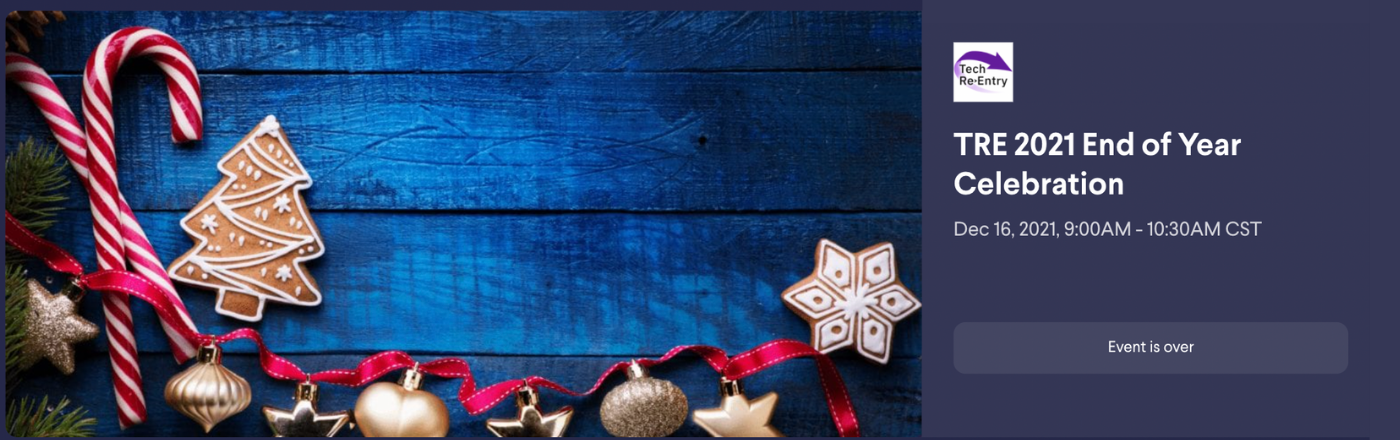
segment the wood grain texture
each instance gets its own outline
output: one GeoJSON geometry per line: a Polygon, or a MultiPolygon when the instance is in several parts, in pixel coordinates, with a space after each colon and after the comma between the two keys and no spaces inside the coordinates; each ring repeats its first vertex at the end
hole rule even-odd
{"type": "MultiPolygon", "coordinates": [[[[633,357],[655,357],[673,346],[701,343],[737,352],[776,338],[808,339],[810,327],[783,306],[778,293],[813,270],[812,251],[821,237],[855,250],[884,240],[895,244],[901,280],[922,298],[920,13],[770,12],[106,12],[80,13],[47,28],[33,51],[77,109],[81,66],[100,38],[117,29],[138,24],[164,30],[183,42],[203,74],[206,141],[186,146],[170,145],[166,94],[153,66],[143,61],[124,69],[114,85],[120,183],[161,257],[168,261],[192,245],[176,223],[220,178],[213,164],[265,115],[276,114],[316,184],[304,193],[326,245],[327,255],[307,265],[326,297],[315,309],[271,304],[259,329],[274,349],[310,370],[345,368],[378,350],[405,350],[420,358],[465,356],[483,385],[536,373],[575,387],[588,387],[607,364],[633,357]]],[[[79,372],[68,378],[42,366],[22,381],[15,395],[67,395],[93,412],[100,435],[203,436],[198,427],[160,401],[165,382],[178,370],[148,305],[134,305],[151,421],[125,432],[117,429],[104,339],[79,345],[79,372]]],[[[913,436],[921,434],[922,318],[918,314],[897,324],[891,363],[881,368],[844,351],[833,355],[850,389],[865,436],[913,436]]],[[[835,436],[812,361],[799,359],[744,381],[753,396],[772,390],[782,394],[774,424],[790,436],[835,436]]],[[[212,435],[269,435],[257,408],[291,403],[292,384],[276,383],[257,369],[250,343],[226,344],[226,364],[253,383],[254,406],[216,428],[212,435]]],[[[51,236],[90,267],[95,261],[86,196],[75,187],[51,236]]],[[[689,356],[653,372],[682,386],[697,409],[717,402],[716,374],[689,356]]],[[[46,136],[37,111],[15,86],[6,86],[6,150],[29,136],[46,136]]],[[[488,436],[483,419],[512,414],[509,403],[484,416],[470,417],[453,398],[458,383],[430,378],[428,388],[448,402],[455,436],[488,436]]],[[[573,405],[578,412],[569,436],[606,436],[596,415],[601,396],[579,399],[545,391],[545,407],[573,405]]],[[[195,318],[205,332],[222,332],[248,324],[213,314],[213,293],[180,288],[195,318]]],[[[360,390],[326,386],[321,409],[350,409],[360,390]]],[[[100,302],[89,296],[81,313],[101,323],[100,302]]],[[[679,435],[705,435],[688,422],[679,435]]]]}
{"type": "Polygon", "coordinates": [[[183,42],[202,72],[240,71],[373,72],[551,72],[917,69],[921,64],[921,15],[917,12],[846,13],[831,12],[384,12],[146,12],[72,13],[69,20],[45,30],[51,35],[36,42],[34,52],[42,66],[57,72],[80,72],[88,54],[106,34],[121,28],[139,24],[163,30],[183,42]]]}
{"type": "MultiPolygon", "coordinates": [[[[324,303],[311,309],[270,303],[260,329],[279,353],[368,352],[396,349],[420,352],[544,355],[655,355],[681,344],[711,343],[748,348],[782,336],[806,341],[810,333],[807,323],[784,308],[779,293],[811,272],[816,242],[826,237],[855,249],[886,240],[894,243],[902,281],[920,297],[921,225],[918,214],[572,214],[482,215],[443,213],[313,213],[328,252],[306,265],[324,292],[324,303]]],[[[137,213],[159,255],[167,259],[192,245],[176,225],[182,212],[137,213]]],[[[88,216],[68,210],[49,233],[83,262],[95,261],[88,216]]],[[[204,332],[227,331],[246,323],[212,314],[215,294],[183,287],[180,291],[204,332]]],[[[918,357],[921,352],[919,314],[897,324],[893,347],[894,357],[918,357]]],[[[137,326],[144,352],[166,351],[157,326],[137,326]]],[[[135,306],[138,322],[156,322],[148,305],[135,306]]],[[[99,301],[84,301],[84,316],[101,317],[99,301]]],[[[230,352],[250,352],[251,346],[230,346],[230,352]]]]}
{"type": "MultiPolygon", "coordinates": [[[[205,437],[199,425],[175,412],[160,399],[166,380],[185,366],[176,366],[168,355],[142,355],[142,366],[147,378],[143,386],[150,406],[149,422],[125,431],[118,431],[111,398],[110,371],[104,356],[89,355],[79,359],[79,371],[73,376],[43,375],[27,381],[16,397],[28,395],[68,396],[89,409],[98,420],[97,435],[205,437]]],[[[882,368],[871,368],[864,360],[837,359],[837,367],[847,384],[865,436],[919,436],[921,423],[921,373],[918,360],[896,360],[882,368]]],[[[743,381],[751,398],[773,390],[781,395],[773,420],[775,426],[789,436],[836,436],[812,360],[792,360],[743,381]]],[[[465,356],[480,386],[521,378],[522,373],[545,376],[573,388],[588,389],[606,367],[627,357],[555,357],[465,356]]],[[[210,436],[266,436],[271,435],[259,410],[263,404],[289,408],[294,386],[261,374],[253,355],[226,355],[224,364],[249,381],[254,391],[251,407],[215,427],[210,436]]],[[[692,409],[714,407],[718,401],[718,376],[698,358],[688,355],[651,370],[655,377],[673,381],[687,393],[692,409]]],[[[515,409],[510,401],[481,416],[469,416],[455,398],[460,381],[436,378],[425,379],[425,389],[444,399],[451,417],[450,436],[492,436],[484,427],[485,418],[513,416],[515,409]]],[[[542,392],[542,404],[549,409],[571,404],[576,413],[567,436],[608,437],[597,416],[602,395],[576,399],[549,390],[542,392]]],[[[324,411],[351,410],[360,390],[334,386],[322,386],[319,408],[324,411]]],[[[290,360],[308,368],[336,368],[356,363],[361,357],[342,355],[296,355],[290,360]]],[[[677,436],[706,436],[703,430],[688,420],[677,436]]],[[[606,390],[624,379],[617,375],[609,380],[606,390]]],[[[340,436],[361,436],[358,429],[340,436]]],[[[391,373],[385,380],[396,380],[399,373],[391,373]]],[[[439,356],[415,356],[429,361],[439,356]]]]}
{"type": "MultiPolygon", "coordinates": [[[[315,183],[307,195],[312,210],[669,210],[688,211],[759,210],[918,210],[921,201],[919,72],[840,73],[397,75],[203,75],[207,140],[187,146],[171,145],[163,84],[156,76],[125,77],[116,84],[118,165],[123,192],[136,210],[188,210],[221,178],[213,164],[264,116],[275,113],[315,183]]],[[[11,147],[29,136],[43,135],[39,112],[25,99],[6,101],[6,142],[11,147]]],[[[79,102],[80,78],[65,76],[56,80],[75,107],[79,102]]],[[[86,210],[85,198],[74,185],[68,206],[86,210]]],[[[11,85],[10,96],[23,96],[11,85]]]]}

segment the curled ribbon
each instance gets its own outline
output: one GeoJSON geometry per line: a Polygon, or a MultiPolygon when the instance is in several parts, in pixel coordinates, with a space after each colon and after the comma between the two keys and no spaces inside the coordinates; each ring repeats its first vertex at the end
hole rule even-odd
{"type": "MultiPolygon", "coordinates": [[[[257,346],[261,366],[265,373],[278,380],[320,382],[349,387],[361,387],[393,371],[411,367],[437,377],[462,379],[457,398],[469,414],[480,415],[507,399],[523,386],[547,388],[572,396],[588,396],[598,391],[610,376],[626,369],[630,362],[618,362],[606,369],[588,390],[575,391],[541,376],[506,381],[478,389],[468,363],[460,358],[443,358],[421,364],[402,351],[387,351],[365,358],[355,368],[329,370],[308,374],[294,363],[270,350],[258,332],[247,327],[219,336],[203,335],[188,326],[174,326],[180,335],[203,344],[220,344],[242,339],[250,340],[257,346]]],[[[830,358],[803,342],[780,338],[731,357],[719,348],[701,345],[678,346],[656,359],[640,359],[633,361],[648,367],[667,362],[686,352],[693,352],[725,379],[739,380],[791,359],[814,358],[830,413],[839,434],[844,437],[860,437],[859,424],[843,380],[830,358]]],[[[150,303],[162,320],[178,318],[174,304],[154,283],[132,272],[107,270],[85,275],[81,264],[64,250],[30,232],[7,212],[5,241],[22,252],[38,258],[55,271],[73,276],[81,287],[92,290],[123,293],[150,303]]]]}

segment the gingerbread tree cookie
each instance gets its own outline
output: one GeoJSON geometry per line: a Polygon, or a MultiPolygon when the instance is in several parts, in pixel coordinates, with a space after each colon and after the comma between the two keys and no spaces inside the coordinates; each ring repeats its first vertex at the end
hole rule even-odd
{"type": "Polygon", "coordinates": [[[216,164],[224,177],[182,221],[182,227],[196,244],[167,268],[171,279],[218,292],[217,313],[248,321],[260,321],[266,301],[308,306],[318,305],[322,298],[315,281],[306,271],[302,263],[323,255],[323,244],[319,233],[308,213],[300,192],[312,186],[312,180],[292,150],[276,117],[268,116],[216,164]]]}

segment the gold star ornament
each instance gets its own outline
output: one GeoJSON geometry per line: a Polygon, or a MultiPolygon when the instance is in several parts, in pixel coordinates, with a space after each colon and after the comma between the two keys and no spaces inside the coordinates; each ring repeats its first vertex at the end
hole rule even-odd
{"type": "Polygon", "coordinates": [[[573,413],[572,407],[566,406],[559,410],[548,414],[542,414],[538,408],[539,402],[539,396],[537,392],[532,386],[524,385],[516,393],[516,403],[518,410],[517,418],[511,419],[490,419],[486,422],[488,430],[499,437],[562,437],[567,428],[573,413]]]}
{"type": "Polygon", "coordinates": [[[348,426],[353,429],[354,425],[351,421],[351,415],[346,411],[339,411],[321,414],[317,412],[318,386],[312,383],[301,383],[297,385],[294,407],[290,410],[264,406],[263,413],[275,437],[334,437],[339,430],[348,426]]]}
{"type": "Polygon", "coordinates": [[[529,385],[524,385],[516,393],[516,403],[518,410],[517,417],[513,419],[488,419],[487,424],[488,430],[499,437],[562,437],[571,419],[573,411],[571,407],[566,406],[559,410],[548,414],[541,414],[538,408],[539,404],[539,395],[535,388],[529,385]]]}
{"type": "Polygon", "coordinates": [[[770,392],[757,399],[749,400],[744,394],[740,383],[722,378],[720,383],[721,399],[720,407],[710,409],[696,410],[693,415],[693,420],[714,437],[785,437],[771,425],[771,419],[778,401],[777,392],[770,392]]]}
{"type": "Polygon", "coordinates": [[[25,323],[26,334],[21,352],[20,368],[26,369],[36,364],[40,359],[46,359],[65,375],[70,375],[74,372],[75,364],[73,344],[95,339],[99,332],[98,326],[84,319],[77,313],[75,301],[65,294],[52,294],[38,281],[31,279],[27,283],[28,291],[27,297],[29,310],[25,323]]]}

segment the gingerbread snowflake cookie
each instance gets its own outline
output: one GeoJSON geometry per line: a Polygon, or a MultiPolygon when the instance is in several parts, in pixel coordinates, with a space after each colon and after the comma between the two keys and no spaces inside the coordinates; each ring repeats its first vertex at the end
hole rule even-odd
{"type": "Polygon", "coordinates": [[[818,245],[816,253],[816,267],[813,274],[782,292],[782,299],[787,306],[810,323],[812,330],[813,347],[824,353],[852,346],[863,356],[882,365],[889,361],[895,323],[911,315],[921,308],[921,302],[898,280],[894,248],[890,243],[881,243],[854,254],[824,238],[818,245]]]}
{"type": "Polygon", "coordinates": [[[194,247],[173,262],[167,270],[173,280],[218,292],[217,313],[248,321],[260,321],[267,301],[307,306],[319,305],[322,298],[315,281],[302,264],[323,255],[323,245],[319,232],[309,215],[300,192],[312,186],[312,180],[292,150],[276,117],[268,116],[216,164],[224,178],[181,221],[182,227],[195,243],[194,247]]]}

